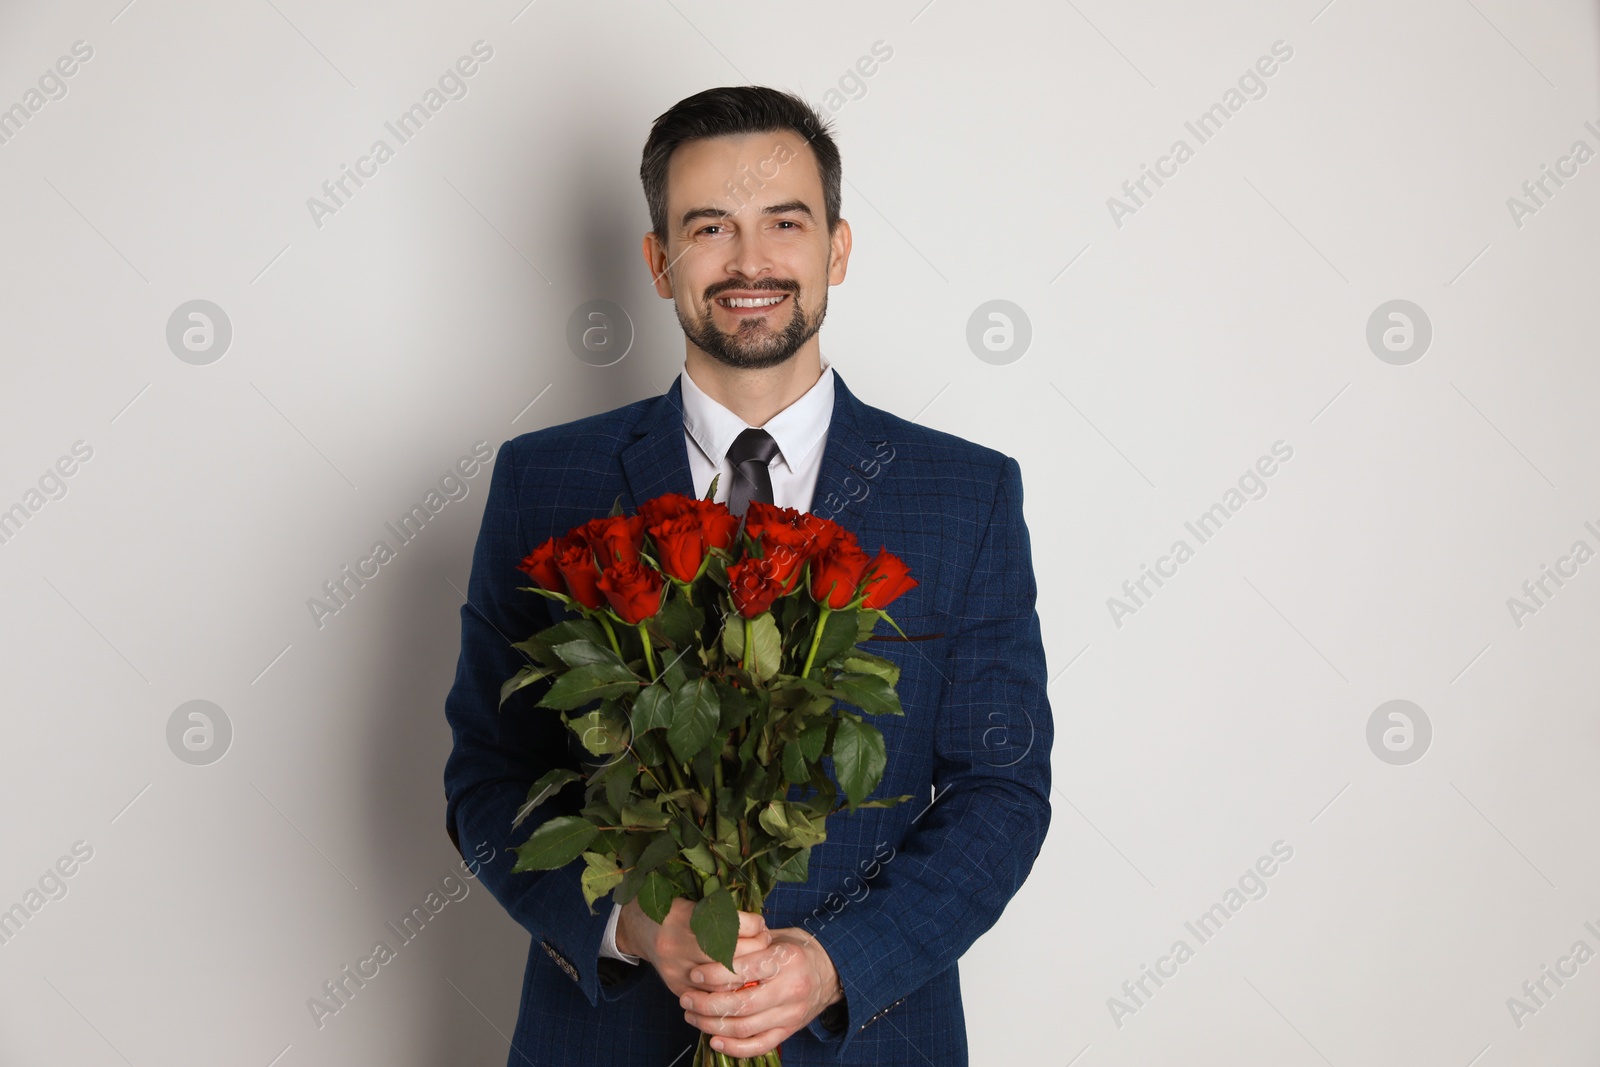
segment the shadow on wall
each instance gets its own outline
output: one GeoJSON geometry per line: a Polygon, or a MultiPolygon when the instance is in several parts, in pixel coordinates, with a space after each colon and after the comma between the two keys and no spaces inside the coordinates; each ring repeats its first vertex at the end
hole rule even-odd
{"type": "MultiPolygon", "coordinates": [[[[371,937],[391,942],[397,956],[357,998],[376,993],[390,965],[411,974],[405,983],[428,990],[426,1002],[397,1021],[395,1004],[381,1014],[407,1027],[416,1063],[505,1063],[516,1021],[530,938],[481,884],[461,877],[461,861],[445,830],[442,773],[452,743],[443,704],[454,677],[460,646],[459,614],[490,479],[481,474],[472,480],[474,505],[445,512],[448,524],[424,530],[394,572],[378,659],[352,668],[368,671],[367,706],[351,710],[372,726],[363,773],[367,806],[363,816],[378,904],[371,937]],[[468,890],[442,908],[411,942],[402,943],[383,923],[399,921],[450,873],[468,890]]],[[[507,322],[505,334],[531,338],[525,349],[534,375],[554,384],[547,398],[514,425],[507,424],[502,395],[488,383],[477,383],[485,400],[482,436],[495,448],[520,433],[602,411],[663,391],[681,366],[683,340],[669,305],[656,295],[638,249],[646,219],[637,180],[638,153],[655,111],[628,100],[632,113],[601,122],[590,112],[577,117],[568,132],[577,141],[556,146],[561,130],[530,146],[516,163],[534,192],[527,216],[572,215],[580,221],[569,231],[579,238],[570,248],[539,248],[537,258],[551,285],[529,272],[529,301],[509,314],[526,320],[507,322]],[[571,311],[596,298],[622,304],[635,332],[628,355],[608,367],[580,360],[566,342],[571,311]],[[618,203],[616,183],[594,173],[595,161],[627,158],[634,200],[618,203]]],[[[364,932],[355,931],[355,944],[371,951],[364,932]]],[[[509,229],[512,238],[531,249],[523,233],[509,229]]],[[[475,843],[461,841],[469,859],[475,843]]]]}

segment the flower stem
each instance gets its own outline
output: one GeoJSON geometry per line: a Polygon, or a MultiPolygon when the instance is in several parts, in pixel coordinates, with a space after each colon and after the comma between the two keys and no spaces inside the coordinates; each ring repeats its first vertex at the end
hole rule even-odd
{"type": "Polygon", "coordinates": [[[820,642],[820,638],[831,613],[831,609],[823,603],[808,654],[801,674],[802,678],[809,676],[820,642]]]}
{"type": "Polygon", "coordinates": [[[645,658],[651,679],[655,681],[658,677],[654,659],[651,640],[649,635],[647,622],[640,622],[637,627],[643,644],[645,658]]]}
{"type": "Polygon", "coordinates": [[[745,618],[743,622],[744,634],[743,653],[741,661],[741,668],[748,670],[748,665],[751,655],[751,650],[752,630],[750,618],[745,618]]]}
{"type": "Polygon", "coordinates": [[[621,657],[620,647],[615,633],[609,620],[604,613],[598,613],[596,617],[599,619],[608,637],[613,650],[617,655],[620,660],[621,657]]]}

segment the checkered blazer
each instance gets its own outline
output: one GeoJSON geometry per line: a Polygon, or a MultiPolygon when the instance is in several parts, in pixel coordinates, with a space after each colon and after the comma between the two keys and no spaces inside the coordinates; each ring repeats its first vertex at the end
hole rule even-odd
{"type": "MultiPolygon", "coordinates": [[[[828,841],[812,853],[808,883],[779,883],[766,902],[769,927],[801,926],[815,935],[836,965],[846,996],[843,1029],[831,1030],[819,1019],[783,1043],[786,1067],[828,1064],[956,1067],[969,1061],[956,960],[994,922],[1030,870],[1048,829],[1052,726],[1019,464],[998,452],[907,421],[856,399],[836,372],[834,407],[811,511],[851,528],[869,553],[884,545],[904,560],[920,583],[892,606],[897,623],[919,642],[871,642],[874,650],[900,663],[904,717],[879,717],[890,757],[878,795],[912,794],[912,803],[831,817],[828,841]]],[[[529,581],[514,565],[543,540],[609,511],[619,494],[626,509],[668,491],[694,496],[682,423],[680,381],[664,395],[508,440],[498,452],[472,565],[458,669],[445,705],[454,745],[444,770],[447,831],[486,887],[532,937],[508,1067],[681,1067],[698,1035],[653,970],[598,957],[610,904],[589,912],[579,889],[582,862],[551,872],[512,873],[512,846],[525,840],[538,820],[577,807],[552,801],[514,832],[510,823],[535,779],[575,757],[557,713],[534,706],[543,687],[530,685],[498,709],[499,687],[524,661],[511,644],[557,621],[558,604],[515,588],[529,581]]]]}

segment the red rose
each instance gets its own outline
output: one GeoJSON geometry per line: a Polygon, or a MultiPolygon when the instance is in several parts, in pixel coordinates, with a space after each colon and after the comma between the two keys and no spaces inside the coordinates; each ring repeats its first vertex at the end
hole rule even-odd
{"type": "Polygon", "coordinates": [[[780,508],[754,500],[747,509],[745,521],[746,531],[757,541],[788,544],[807,558],[826,547],[844,529],[837,524],[810,513],[788,508],[780,508]]]}
{"type": "Polygon", "coordinates": [[[811,514],[753,501],[748,507],[745,522],[746,531],[761,545],[763,557],[775,561],[779,578],[792,586],[802,565],[828,546],[844,531],[835,523],[811,514]]]}
{"type": "Polygon", "coordinates": [[[617,516],[593,519],[576,528],[573,532],[584,538],[594,550],[602,569],[609,569],[614,563],[624,561],[637,561],[645,530],[645,518],[637,515],[630,517],[617,516]]]}
{"type": "Polygon", "coordinates": [[[662,571],[680,581],[689,582],[694,580],[706,555],[704,532],[698,516],[685,514],[650,527],[649,531],[656,545],[657,555],[662,571]]]}
{"type": "Polygon", "coordinates": [[[776,575],[774,561],[769,558],[747,558],[730,566],[727,571],[730,593],[735,608],[744,618],[752,618],[768,610],[776,599],[786,593],[783,580],[776,575]]]}
{"type": "Polygon", "coordinates": [[[835,610],[845,608],[854,598],[860,583],[872,561],[848,532],[844,532],[811,560],[811,594],[817,602],[835,610]]]}
{"type": "Polygon", "coordinates": [[[909,570],[902,560],[882,548],[872,563],[867,578],[867,592],[864,604],[866,608],[881,610],[902,594],[920,583],[909,577],[909,570]]]}
{"type": "Polygon", "coordinates": [[[739,516],[734,516],[724,503],[705,501],[692,501],[692,511],[700,521],[706,548],[718,548],[731,551],[741,521],[739,516]]]}
{"type": "Polygon", "coordinates": [[[555,539],[551,538],[531,552],[516,566],[531,577],[542,589],[565,594],[568,588],[555,561],[555,539]]]}
{"type": "Polygon", "coordinates": [[[594,553],[587,540],[577,533],[570,533],[557,541],[554,547],[554,558],[570,595],[586,608],[597,609],[604,605],[605,599],[598,587],[599,573],[594,561],[594,553]]]}
{"type": "Polygon", "coordinates": [[[660,608],[664,583],[660,573],[653,568],[637,560],[623,560],[609,567],[598,579],[598,586],[615,612],[629,625],[636,625],[654,615],[660,608]]]}
{"type": "Polygon", "coordinates": [[[667,493],[642,503],[637,508],[638,515],[644,517],[646,528],[660,525],[670,519],[677,518],[690,513],[698,502],[689,497],[674,493],[667,493]]]}

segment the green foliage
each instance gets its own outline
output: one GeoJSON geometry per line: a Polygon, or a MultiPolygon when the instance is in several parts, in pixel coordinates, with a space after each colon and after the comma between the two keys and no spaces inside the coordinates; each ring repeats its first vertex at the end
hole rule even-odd
{"type": "Polygon", "coordinates": [[[595,825],[581,816],[559,816],[543,822],[524,844],[512,848],[518,857],[512,871],[545,870],[559,868],[576,859],[591,843],[599,831],[595,825]]]}
{"type": "Polygon", "coordinates": [[[728,889],[718,888],[697,903],[692,914],[690,924],[699,944],[708,956],[731,970],[738,931],[738,909],[728,889]]]}
{"type": "Polygon", "coordinates": [[[769,611],[747,621],[732,609],[725,570],[734,557],[714,549],[701,577],[688,586],[669,581],[660,610],[641,627],[626,626],[602,609],[564,620],[513,646],[532,660],[502,686],[501,703],[525,687],[543,686],[536,708],[527,699],[520,714],[558,714],[595,763],[549,771],[532,785],[512,824],[517,827],[561,794],[568,805],[538,825],[516,851],[515,871],[550,870],[581,860],[583,897],[591,909],[605,896],[620,904],[635,900],[648,916],[660,923],[680,896],[695,903],[690,926],[707,956],[731,966],[740,910],[759,911],[775,884],[807,880],[811,850],[827,841],[827,819],[840,810],[891,806],[911,797],[872,798],[888,766],[884,735],[863,716],[899,715],[899,664],[862,646],[886,613],[862,608],[825,611],[811,599],[804,579],[769,611]],[[580,809],[570,791],[584,783],[580,809]]]}

